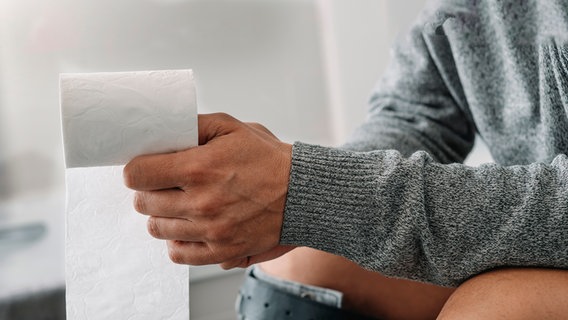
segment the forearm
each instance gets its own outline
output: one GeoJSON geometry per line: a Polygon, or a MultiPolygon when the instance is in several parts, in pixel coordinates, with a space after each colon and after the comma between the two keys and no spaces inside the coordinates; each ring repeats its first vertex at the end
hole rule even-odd
{"type": "Polygon", "coordinates": [[[424,151],[405,158],[395,151],[381,151],[366,153],[351,152],[300,144],[295,144],[288,196],[286,205],[281,243],[308,246],[344,256],[367,268],[392,276],[413,279],[448,286],[455,286],[477,273],[497,267],[514,266],[568,267],[568,169],[568,162],[565,156],[558,156],[551,165],[537,164],[527,166],[505,167],[491,165],[474,168],[458,165],[444,165],[434,162],[424,151]]]}

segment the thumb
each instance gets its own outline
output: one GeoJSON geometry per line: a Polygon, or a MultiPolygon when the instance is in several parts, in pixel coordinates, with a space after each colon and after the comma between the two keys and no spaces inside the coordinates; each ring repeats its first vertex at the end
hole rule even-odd
{"type": "Polygon", "coordinates": [[[242,125],[240,121],[233,117],[227,114],[223,113],[215,113],[211,114],[198,114],[198,121],[199,145],[203,145],[212,140],[216,138],[230,133],[234,131],[242,125]]]}

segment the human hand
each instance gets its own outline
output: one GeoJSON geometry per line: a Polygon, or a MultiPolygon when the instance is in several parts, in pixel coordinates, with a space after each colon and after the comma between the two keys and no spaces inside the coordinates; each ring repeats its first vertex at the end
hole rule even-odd
{"type": "Polygon", "coordinates": [[[199,146],[180,152],[165,154],[139,156],[128,163],[124,169],[125,186],[135,190],[134,206],[137,211],[148,216],[148,232],[155,238],[167,240],[168,250],[171,260],[177,263],[196,265],[219,264],[224,268],[245,267],[255,263],[273,259],[293,249],[289,246],[279,246],[279,242],[290,172],[292,146],[280,141],[261,125],[243,123],[225,114],[199,115],[199,146]]]}

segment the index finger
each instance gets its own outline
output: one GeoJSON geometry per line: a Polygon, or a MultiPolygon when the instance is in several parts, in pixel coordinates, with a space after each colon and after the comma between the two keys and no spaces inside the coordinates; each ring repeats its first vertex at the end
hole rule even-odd
{"type": "Polygon", "coordinates": [[[184,182],[184,171],[187,170],[187,155],[181,156],[192,149],[181,152],[162,154],[158,154],[138,156],[132,160],[124,167],[123,172],[124,183],[128,188],[140,191],[146,191],[167,189],[179,187],[184,187],[187,182],[184,182]]]}
{"type": "MultiPolygon", "coordinates": [[[[139,191],[144,191],[159,190],[179,187],[184,188],[189,182],[187,178],[192,168],[187,160],[196,156],[188,156],[188,153],[193,153],[195,149],[200,147],[195,147],[184,151],[165,154],[158,154],[138,156],[129,162],[125,167],[123,171],[124,182],[127,187],[139,191]]],[[[199,145],[205,145],[209,141],[216,137],[224,135],[235,129],[235,125],[241,122],[226,114],[209,114],[203,115],[198,115],[199,145]]]]}

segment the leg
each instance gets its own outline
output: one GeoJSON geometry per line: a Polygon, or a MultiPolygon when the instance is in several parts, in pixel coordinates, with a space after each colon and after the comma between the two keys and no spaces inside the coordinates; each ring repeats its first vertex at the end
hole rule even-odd
{"type": "Polygon", "coordinates": [[[453,291],[452,289],[403,280],[387,278],[377,273],[368,271],[361,268],[347,259],[307,248],[299,248],[278,259],[264,263],[260,266],[265,273],[281,278],[308,284],[337,290],[343,292],[343,307],[364,314],[384,319],[435,319],[446,301],[453,291]]]}
{"type": "Polygon", "coordinates": [[[443,309],[438,319],[443,320],[466,319],[565,319],[568,314],[568,271],[562,270],[532,269],[502,269],[488,272],[477,276],[469,280],[460,286],[449,299],[443,309]]]}

